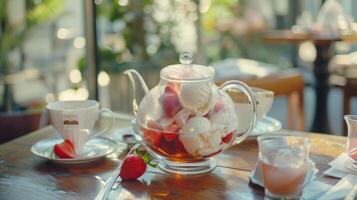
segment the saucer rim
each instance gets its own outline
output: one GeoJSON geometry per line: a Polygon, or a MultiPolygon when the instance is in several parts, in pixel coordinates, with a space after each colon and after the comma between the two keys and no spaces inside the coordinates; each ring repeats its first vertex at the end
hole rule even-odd
{"type": "Polygon", "coordinates": [[[279,120],[273,117],[267,116],[262,117],[261,119],[257,120],[257,124],[259,121],[260,120],[264,118],[275,121],[279,123],[279,125],[277,129],[272,131],[261,133],[255,133],[254,131],[254,127],[253,129],[250,133],[248,137],[249,138],[257,138],[257,137],[262,135],[267,134],[273,133],[282,129],[282,122],[279,120]]]}

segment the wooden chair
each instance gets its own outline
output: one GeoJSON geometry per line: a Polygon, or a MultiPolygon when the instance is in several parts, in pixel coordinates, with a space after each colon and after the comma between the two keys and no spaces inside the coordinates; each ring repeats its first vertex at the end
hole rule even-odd
{"type": "Polygon", "coordinates": [[[0,113],[0,144],[11,140],[24,135],[40,128],[43,127],[48,124],[47,117],[47,112],[43,111],[34,111],[32,112],[16,112],[4,113],[0,113]]]}
{"type": "MultiPolygon", "coordinates": [[[[302,75],[295,71],[286,70],[259,78],[255,78],[241,79],[240,80],[246,83],[250,86],[256,87],[272,91],[274,92],[274,96],[283,96],[287,97],[288,101],[287,111],[288,117],[288,129],[298,130],[302,131],[305,129],[304,114],[304,97],[303,93],[304,87],[304,81],[302,75]]],[[[217,81],[218,85],[224,82],[222,81],[217,81]]]]}

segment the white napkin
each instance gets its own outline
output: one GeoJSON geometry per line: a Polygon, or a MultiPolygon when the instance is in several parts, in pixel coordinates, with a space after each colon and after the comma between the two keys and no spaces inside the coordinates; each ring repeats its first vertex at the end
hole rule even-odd
{"type": "MultiPolygon", "coordinates": [[[[330,189],[331,187],[330,185],[319,181],[313,181],[316,177],[317,172],[318,174],[318,170],[316,167],[314,162],[310,159],[309,158],[308,165],[308,169],[305,180],[304,185],[305,185],[303,191],[303,199],[309,200],[316,199],[330,189]]],[[[259,159],[256,165],[256,169],[252,171],[252,172],[249,178],[251,183],[258,185],[262,187],[264,187],[263,181],[262,172],[260,168],[260,164],[259,159]]]]}
{"type": "Polygon", "coordinates": [[[342,178],[349,174],[353,174],[357,175],[357,170],[352,170],[351,167],[347,167],[352,163],[348,163],[350,158],[348,156],[346,153],[343,153],[334,160],[329,163],[329,165],[332,167],[330,168],[324,172],[324,174],[330,176],[338,178],[342,178]]]}
{"type": "MultiPolygon", "coordinates": [[[[334,200],[343,199],[349,195],[349,194],[352,190],[357,184],[357,175],[349,174],[342,179],[325,194],[321,197],[320,196],[319,200],[334,200]]],[[[353,199],[357,198],[357,197],[351,197],[351,199],[353,199]]]]}

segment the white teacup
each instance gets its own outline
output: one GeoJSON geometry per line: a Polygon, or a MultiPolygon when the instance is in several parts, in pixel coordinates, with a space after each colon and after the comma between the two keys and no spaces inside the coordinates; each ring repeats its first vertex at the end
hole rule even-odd
{"type": "Polygon", "coordinates": [[[97,136],[109,130],[113,124],[114,118],[112,111],[108,109],[103,108],[99,110],[99,102],[92,100],[86,100],[82,101],[58,101],[47,104],[47,109],[50,115],[52,125],[63,138],[71,141],[74,145],[76,154],[81,154],[85,152],[83,148],[85,144],[89,139],[97,136]],[[108,112],[111,116],[111,121],[110,125],[101,131],[94,133],[90,133],[99,117],[102,112],[108,112]]]}
{"type": "MultiPolygon", "coordinates": [[[[247,97],[243,92],[239,91],[230,91],[231,96],[235,104],[235,107],[238,114],[237,116],[240,125],[238,131],[244,132],[249,126],[249,122],[250,122],[253,109],[251,103],[247,97]],[[243,113],[245,114],[240,114],[243,113]]],[[[266,116],[266,115],[269,111],[273,103],[274,97],[274,93],[275,92],[259,88],[253,87],[251,88],[253,92],[257,102],[257,121],[258,121],[266,116]]]]}

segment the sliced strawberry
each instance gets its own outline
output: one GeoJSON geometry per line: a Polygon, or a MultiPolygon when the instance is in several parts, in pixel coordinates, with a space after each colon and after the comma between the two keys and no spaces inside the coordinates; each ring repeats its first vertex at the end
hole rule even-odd
{"type": "Polygon", "coordinates": [[[175,146],[175,142],[179,139],[178,138],[177,134],[166,134],[165,132],[163,139],[162,138],[161,143],[160,150],[161,150],[168,156],[170,157],[175,155],[177,152],[177,150],[175,146]]]}
{"type": "Polygon", "coordinates": [[[149,142],[152,146],[157,147],[161,146],[160,145],[160,141],[162,137],[163,134],[159,131],[156,131],[148,129],[142,129],[143,135],[145,140],[149,142]]]}
{"type": "Polygon", "coordinates": [[[226,136],[222,138],[222,143],[227,143],[228,144],[232,141],[233,137],[233,132],[230,132],[230,133],[226,135],[226,136]]]}
{"type": "Polygon", "coordinates": [[[125,158],[123,162],[120,170],[120,174],[119,174],[122,180],[134,180],[138,178],[144,174],[147,168],[147,166],[143,158],[137,155],[129,155],[129,156],[125,158]]]}
{"type": "Polygon", "coordinates": [[[164,93],[161,97],[161,103],[166,117],[170,118],[174,116],[178,111],[182,109],[182,106],[180,105],[178,96],[174,86],[170,85],[167,85],[165,89],[164,93]]]}
{"type": "Polygon", "coordinates": [[[73,143],[69,140],[65,139],[62,143],[54,145],[53,151],[59,158],[63,158],[67,159],[74,158],[75,156],[75,151],[73,143]]]}
{"type": "Polygon", "coordinates": [[[166,141],[172,141],[176,139],[177,139],[178,135],[175,133],[164,133],[163,135],[165,136],[163,136],[166,141]]]}
{"type": "Polygon", "coordinates": [[[174,144],[177,153],[181,153],[188,154],[188,153],[185,148],[181,141],[178,139],[175,141],[175,146],[174,144]]]}

